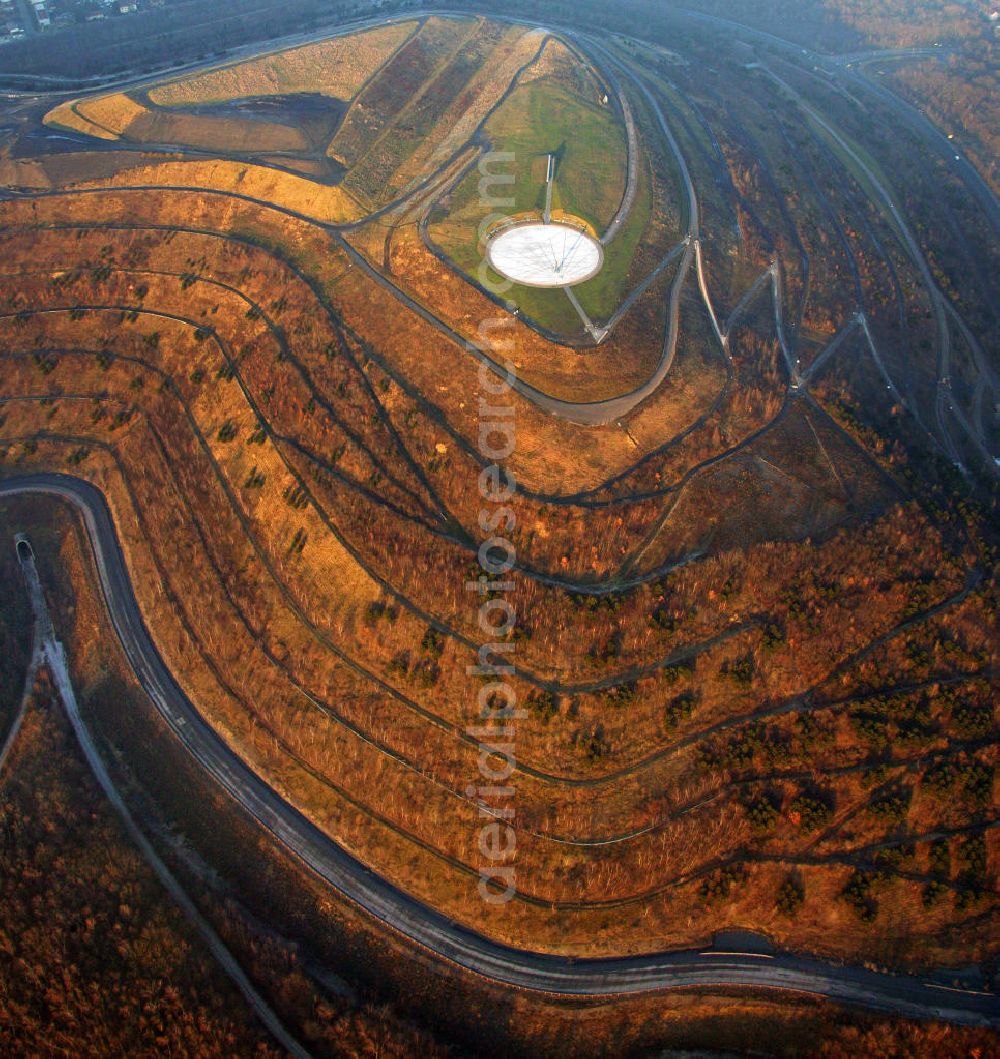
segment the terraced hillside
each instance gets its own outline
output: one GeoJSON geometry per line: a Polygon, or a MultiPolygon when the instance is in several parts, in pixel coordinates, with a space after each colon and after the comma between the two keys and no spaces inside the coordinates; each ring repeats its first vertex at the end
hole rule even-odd
{"type": "Polygon", "coordinates": [[[705,945],[720,928],[751,928],[796,951],[910,969],[985,963],[996,946],[996,474],[996,254],[987,219],[945,170],[908,166],[920,144],[876,136],[880,105],[776,48],[747,68],[745,44],[706,29],[682,37],[685,51],[473,18],[424,17],[167,82],[64,103],[16,128],[1,150],[0,463],[4,477],[59,473],[95,484],[107,500],[146,628],[189,701],[254,773],[378,876],[452,920],[515,947],[578,956],[637,954],[705,945]],[[576,291],[501,290],[483,264],[483,223],[540,208],[547,156],[556,155],[556,209],[584,219],[606,243],[606,269],[576,291]],[[937,184],[962,205],[938,210],[937,184]]]}

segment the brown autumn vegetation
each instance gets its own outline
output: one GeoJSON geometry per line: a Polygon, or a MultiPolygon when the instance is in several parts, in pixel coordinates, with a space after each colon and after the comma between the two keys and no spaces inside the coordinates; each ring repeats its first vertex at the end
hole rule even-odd
{"type": "Polygon", "coordinates": [[[26,594],[21,590],[23,583],[12,540],[6,548],[0,548],[0,597],[5,601],[0,611],[0,747],[4,742],[12,719],[20,704],[31,651],[32,619],[26,594]]]}
{"type": "Polygon", "coordinates": [[[167,144],[225,153],[258,154],[270,151],[289,156],[305,152],[308,147],[308,139],[303,129],[290,124],[256,118],[251,121],[234,121],[222,114],[186,113],[174,113],[166,108],[141,106],[140,111],[128,121],[121,134],[122,139],[140,143],[167,144]]]}
{"type": "MultiPolygon", "coordinates": [[[[89,771],[44,669],[34,687],[28,718],[0,782],[0,807],[6,835],[4,953],[18,973],[4,973],[6,1006],[1,1038],[8,1053],[60,1054],[55,1047],[76,1047],[86,1052],[148,1054],[168,1048],[199,1055],[280,1053],[134,848],[89,771]],[[45,897],[39,895],[39,880],[46,880],[45,897]]],[[[366,1001],[338,974],[340,959],[321,969],[303,945],[256,917],[212,865],[176,834],[176,824],[150,796],[160,792],[151,778],[165,761],[136,717],[149,703],[124,677],[126,668],[106,616],[80,523],[69,510],[47,499],[5,501],[0,527],[29,533],[60,635],[66,637],[88,724],[99,731],[108,717],[116,720],[104,733],[116,742],[102,749],[120,790],[174,872],[292,1032],[317,1056],[443,1056],[447,1051],[382,1004],[366,1001]],[[128,765],[121,760],[123,732],[135,737],[128,765]]],[[[179,799],[209,825],[210,848],[219,849],[218,794],[206,784],[204,801],[179,799]]],[[[173,769],[193,769],[190,763],[177,756],[173,769]]]]}
{"type": "Polygon", "coordinates": [[[73,100],[59,105],[46,115],[45,122],[50,125],[69,129],[102,139],[117,139],[123,134],[133,120],[144,112],[141,105],[124,93],[115,94],[86,101],[73,100]]]}
{"type": "Polygon", "coordinates": [[[81,183],[80,189],[144,186],[150,185],[181,188],[208,189],[220,194],[232,193],[269,203],[320,222],[344,223],[357,219],[360,209],[347,191],[339,187],[322,186],[302,177],[270,167],[221,159],[209,161],[186,160],[122,168],[111,178],[81,183]]]}
{"type": "MultiPolygon", "coordinates": [[[[863,303],[890,364],[907,349],[891,321],[913,315],[913,373],[924,400],[936,382],[934,348],[922,348],[926,303],[858,177],[774,84],[725,69],[714,89],[675,68],[654,70],[646,83],[671,121],[701,200],[701,248],[724,344],[717,341],[688,259],[672,370],[650,399],[606,425],[582,426],[516,394],[515,543],[521,564],[510,576],[518,612],[514,686],[529,715],[518,728],[518,899],[487,925],[502,940],[565,952],[609,953],[702,943],[716,926],[752,924],[791,946],[849,959],[868,959],[892,924],[898,965],[982,959],[992,942],[982,925],[996,896],[995,717],[988,693],[996,609],[988,529],[946,496],[931,504],[905,472],[914,468],[906,446],[864,433],[883,386],[871,356],[851,377],[825,376],[816,396],[789,392],[789,343],[806,369],[863,303]],[[800,872],[804,899],[789,917],[780,898],[790,871],[800,872]],[[743,300],[773,257],[784,276],[743,300]],[[947,871],[932,844],[950,842],[947,871]]],[[[478,776],[480,746],[465,729],[476,720],[480,681],[467,672],[484,640],[467,582],[479,576],[479,366],[460,341],[494,305],[431,254],[418,222],[464,160],[413,161],[429,142],[446,143],[457,92],[474,81],[481,102],[513,79],[523,39],[482,20],[428,20],[356,97],[330,150],[350,168],[344,184],[375,203],[403,190],[404,204],[359,231],[342,227],[363,214],[343,189],[228,159],[167,162],[0,205],[6,286],[0,299],[3,473],[55,468],[97,483],[108,498],[148,628],[185,691],[237,751],[315,822],[375,870],[458,920],[481,926],[476,892],[478,820],[465,788],[478,776]],[[372,174],[421,173],[429,187],[405,198],[404,180],[375,186],[372,174]],[[425,308],[413,312],[396,283],[425,308]]],[[[679,273],[666,272],[632,307],[606,345],[580,352],[511,321],[524,380],[564,399],[619,395],[649,376],[663,351],[668,289],[679,273]]],[[[636,258],[639,282],[676,238],[677,203],[658,202],[636,258]]],[[[668,159],[648,98],[632,93],[650,158],[668,159]]]]}
{"type": "Polygon", "coordinates": [[[57,1055],[72,1051],[135,1054],[174,1050],[208,1055],[280,1055],[232,987],[130,844],[78,751],[68,723],[43,670],[38,679],[24,725],[0,782],[0,821],[4,836],[0,881],[4,913],[0,929],[0,1048],[7,1054],[57,1055]]]}
{"type": "MultiPolygon", "coordinates": [[[[641,1053],[653,1047],[745,1049],[750,1041],[778,1055],[837,1054],[856,1046],[892,1054],[934,1047],[935,1054],[961,1056],[993,1047],[990,1032],[866,1016],[795,998],[759,999],[706,992],[583,1004],[507,993],[419,960],[312,879],[218,795],[163,729],[146,699],[134,689],[103,611],[80,531],[63,535],[72,522],[46,501],[17,501],[11,522],[40,544],[39,560],[62,635],[66,638],[88,716],[110,743],[109,754],[133,808],[158,835],[184,835],[160,848],[264,987],[271,989],[308,1035],[309,1047],[324,1055],[324,1040],[335,1041],[336,1054],[437,1055],[445,1052],[392,1011],[410,1012],[461,1044],[460,1052],[493,1055],[515,1046],[540,1056],[601,1054],[609,1044],[641,1053]],[[376,998],[360,1006],[344,994],[343,976],[358,980],[376,998]],[[271,929],[266,935],[245,907],[267,907],[271,929]],[[472,1026],[463,1013],[472,1009],[484,1013],[472,1026]],[[317,975],[327,983],[322,998],[315,997],[317,975]],[[450,1003],[439,1003],[445,990],[450,1003]]],[[[51,755],[43,770],[63,776],[80,767],[71,746],[67,756],[51,755]]],[[[59,724],[58,707],[44,719],[59,724]]],[[[102,940],[98,923],[93,940],[102,940]]]]}
{"type": "MultiPolygon", "coordinates": [[[[210,426],[203,429],[203,436],[209,445],[220,451],[224,451],[225,446],[232,445],[230,441],[223,437],[224,428],[227,422],[231,428],[237,428],[245,432],[247,428],[245,424],[241,424],[231,416],[224,422],[222,427],[210,426]]],[[[58,364],[49,367],[52,361],[36,355],[29,360],[25,359],[23,363],[28,369],[31,376],[35,376],[41,371],[43,377],[56,381],[59,369],[58,364]],[[39,365],[39,359],[43,360],[41,365],[39,365]]],[[[296,721],[294,717],[286,714],[283,720],[283,730],[287,729],[289,736],[296,738],[301,742],[309,742],[314,736],[308,735],[308,729],[304,727],[301,721],[296,721]]],[[[165,523],[158,532],[170,535],[173,541],[173,547],[178,557],[178,561],[172,565],[176,567],[180,567],[180,557],[185,547],[180,527],[165,523]]],[[[105,413],[96,418],[96,422],[100,423],[106,421],[108,425],[106,429],[110,429],[112,433],[120,429],[130,429],[129,424],[130,417],[125,417],[121,424],[117,426],[119,413],[111,414],[107,407],[107,401],[101,401],[105,413]]],[[[203,370],[191,366],[198,363],[197,359],[190,354],[186,354],[183,361],[185,368],[190,374],[184,382],[184,388],[194,385],[192,378],[198,370],[203,370]]],[[[606,747],[603,735],[600,744],[595,743],[593,735],[588,735],[589,745],[601,747],[600,753],[607,754],[611,748],[609,743],[606,747]]],[[[238,488],[244,471],[240,470],[237,472],[229,471],[231,487],[238,488]]],[[[22,296],[36,301],[41,296],[41,292],[27,287],[22,290],[22,296]]],[[[366,645],[366,661],[370,664],[376,656],[376,652],[372,649],[376,646],[369,641],[366,645]]],[[[267,476],[271,469],[271,465],[263,462],[263,458],[256,465],[258,469],[258,474],[267,476]]],[[[281,533],[280,526],[275,524],[273,516],[268,519],[267,527],[270,534],[281,533]]],[[[142,344],[147,350],[151,350],[155,347],[158,350],[163,341],[151,342],[146,341],[147,335],[142,340],[142,344]]],[[[188,312],[192,311],[198,304],[191,302],[191,292],[196,284],[190,284],[187,289],[188,293],[188,312]]],[[[74,324],[74,328],[79,334],[79,325],[84,321],[68,319],[73,313],[67,313],[67,324],[74,324]]],[[[98,359],[98,366],[102,372],[106,373],[105,385],[107,385],[107,378],[114,369],[110,366],[101,367],[98,359]]],[[[177,667],[190,675],[194,672],[191,664],[178,665],[177,667]]],[[[337,611],[331,610],[328,604],[323,608],[327,615],[328,619],[335,618],[337,611]]],[[[143,298],[148,298],[152,296],[162,295],[161,291],[152,287],[143,298]]],[[[95,423],[95,413],[93,409],[88,410],[83,406],[87,416],[91,423],[95,423]]],[[[175,340],[167,342],[167,347],[176,353],[180,351],[175,340]]],[[[214,523],[214,534],[218,538],[221,529],[216,515],[214,523]]],[[[278,626],[275,621],[266,621],[266,626],[271,630],[277,631],[278,626]]],[[[671,832],[672,843],[676,846],[680,840],[679,834],[671,832]]],[[[151,480],[157,484],[164,480],[162,475],[154,475],[151,480]]],[[[105,335],[96,344],[105,346],[109,336],[105,335]]],[[[257,701],[259,710],[264,702],[263,696],[258,694],[257,701]]],[[[730,692],[728,696],[728,708],[732,709],[734,704],[730,692]]],[[[726,667],[727,663],[724,658],[719,665],[720,673],[726,667]]],[[[36,250],[42,250],[45,243],[36,241],[36,250]]],[[[196,571],[192,568],[189,560],[189,576],[196,575],[196,571]]],[[[174,248],[180,251],[184,249],[184,243],[182,239],[180,244],[174,248]]],[[[211,614],[206,614],[202,620],[213,620],[211,614]]],[[[618,650],[628,650],[627,645],[619,645],[618,650]]],[[[46,281],[46,286],[51,287],[51,275],[46,281]]],[[[288,529],[284,531],[285,535],[292,533],[290,524],[288,529]]],[[[144,457],[148,469],[149,452],[144,457]]],[[[419,822],[414,820],[410,826],[417,827],[419,822]]],[[[134,391],[131,381],[126,389],[134,391]]],[[[386,652],[390,661],[396,656],[386,652]]],[[[319,760],[313,750],[312,760],[319,760]]],[[[101,282],[106,283],[110,281],[111,277],[107,277],[101,282]]],[[[209,635],[207,629],[201,638],[203,639],[209,635]]],[[[80,281],[65,280],[73,285],[80,281]]],[[[593,756],[594,750],[588,749],[588,754],[593,756]]],[[[391,676],[391,671],[387,667],[386,674],[391,676]]],[[[116,319],[112,313],[111,318],[112,324],[116,319]]],[[[133,255],[139,248],[133,246],[133,255]]],[[[177,242],[176,238],[171,241],[171,246],[177,242]]],[[[787,553],[782,559],[787,563],[787,553]]],[[[273,510],[273,502],[267,506],[273,510]]],[[[250,358],[245,358],[244,363],[248,363],[250,358]]],[[[215,658],[215,664],[218,665],[219,659],[215,658]]],[[[63,288],[65,283],[56,285],[63,288]]],[[[291,509],[295,513],[297,505],[291,509]]],[[[682,598],[690,593],[682,593],[682,598]]],[[[599,864],[595,866],[595,870],[599,870],[599,864]]],[[[207,408],[211,410],[211,401],[207,408]]],[[[621,869],[619,865],[618,870],[619,876],[621,869]]],[[[18,328],[24,325],[18,323],[18,328]]],[[[216,417],[215,422],[221,422],[216,417]]],[[[897,559],[899,553],[897,544],[897,559]]],[[[449,696],[450,701],[456,701],[449,696]]],[[[108,261],[107,254],[104,261],[108,261]]],[[[195,339],[195,346],[199,343],[195,339]]],[[[145,382],[141,388],[145,389],[145,382]]],[[[79,462],[85,463],[86,459],[79,462]]],[[[79,242],[84,243],[83,238],[79,242]]],[[[205,339],[201,339],[203,345],[205,339]]],[[[634,655],[634,649],[630,652],[634,655]]],[[[106,264],[105,268],[111,267],[106,264]]],[[[161,305],[165,304],[160,300],[161,305]]],[[[74,432],[78,428],[74,427],[74,432]]],[[[305,514],[300,517],[305,518],[305,514]]],[[[147,351],[146,356],[150,355],[147,351]]]]}

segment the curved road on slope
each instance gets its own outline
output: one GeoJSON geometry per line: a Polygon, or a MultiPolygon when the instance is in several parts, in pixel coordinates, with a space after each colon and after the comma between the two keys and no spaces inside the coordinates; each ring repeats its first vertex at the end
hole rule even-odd
{"type": "MultiPolygon", "coordinates": [[[[126,831],[169,895],[200,934],[214,957],[246,999],[251,1008],[271,1034],[294,1059],[311,1059],[310,1055],[286,1029],[274,1011],[257,991],[226,945],[201,913],[139,827],[112,780],[82,719],[69,675],[65,650],[55,635],[30,544],[22,534],[16,536],[18,560],[31,598],[35,621],[35,652],[29,677],[44,658],[84,756],[105,796],[120,817],[126,831]],[[27,547],[27,554],[22,554],[22,547],[27,547]]],[[[26,687],[25,703],[28,699],[29,683],[26,687]]]]}
{"type": "MultiPolygon", "coordinates": [[[[662,134],[674,156],[687,198],[688,230],[683,255],[669,295],[667,328],[661,355],[655,370],[648,380],[637,388],[619,396],[595,402],[574,402],[554,397],[515,377],[510,382],[511,388],[548,413],[582,426],[598,426],[614,422],[631,412],[657,390],[672,367],[678,344],[680,325],[680,301],[686,279],[693,265],[700,260],[700,210],[696,189],[683,153],[655,98],[646,85],[629,69],[594,42],[590,41],[624,77],[628,78],[649,104],[662,134]]],[[[339,233],[335,226],[327,226],[336,233],[338,244],[354,264],[376,283],[390,291],[397,300],[505,380],[507,375],[485,348],[465,338],[379,271],[339,233]]],[[[714,311],[709,300],[708,309],[714,320],[714,311]]],[[[707,295],[702,274],[701,289],[707,295]]]]}
{"type": "MultiPolygon", "coordinates": [[[[671,370],[679,339],[680,300],[688,274],[694,265],[700,293],[723,351],[728,354],[728,333],[722,330],[710,298],[701,254],[699,209],[696,191],[682,152],[648,86],[588,34],[564,28],[575,45],[599,52],[603,59],[592,58],[622,102],[628,143],[629,169],[625,200],[602,242],[609,241],[632,208],[637,182],[636,125],[615,71],[626,77],[647,101],[676,160],[687,196],[689,213],[686,249],[669,295],[666,334],[657,368],[644,384],[630,392],[597,402],[573,402],[554,397],[517,378],[511,386],[545,412],[584,426],[606,425],[625,417],[652,394],[671,370]]],[[[951,337],[945,317],[948,310],[954,311],[930,276],[924,255],[887,191],[840,135],[781,78],[765,67],[763,72],[782,86],[826,130],[866,173],[893,219],[908,253],[921,271],[938,322],[939,340],[939,390],[935,410],[941,443],[957,466],[964,466],[948,432],[945,412],[949,409],[982,456],[988,473],[1000,476],[982,429],[983,382],[977,395],[979,427],[954,406],[943,389],[950,374],[951,337]]],[[[486,350],[467,340],[377,270],[343,238],[342,233],[355,225],[321,222],[290,209],[278,207],[278,211],[330,230],[356,266],[392,293],[395,298],[503,378],[505,374],[486,350]]],[[[782,39],[725,19],[680,9],[678,15],[744,32],[749,36],[800,54],[844,77],[856,56],[831,57],[800,48],[782,39]]],[[[929,132],[935,147],[950,152],[955,149],[925,116],[879,85],[855,72],[853,76],[911,121],[916,121],[926,138],[929,132]]],[[[994,225],[1000,212],[996,200],[983,180],[963,173],[994,225]]],[[[333,36],[395,21],[380,17],[339,29],[333,36]]],[[[796,391],[800,381],[782,333],[782,347],[796,391]]],[[[989,371],[984,358],[977,356],[977,368],[985,375],[989,371]]],[[[781,332],[781,305],[775,304],[776,324],[781,332]]],[[[77,189],[74,193],[100,193],[111,189],[77,189]]],[[[257,203],[252,197],[230,192],[228,196],[257,203]]],[[[989,377],[990,389],[997,391],[996,379],[989,377]]],[[[41,192],[38,197],[61,194],[65,192],[41,192]]],[[[512,23],[532,24],[524,20],[508,19],[512,23]]],[[[443,12],[424,11],[422,17],[443,12]]],[[[220,65],[232,65],[232,57],[220,65]]]]}
{"type": "Polygon", "coordinates": [[[52,495],[71,502],[83,515],[110,615],[132,669],[168,725],[204,769],[267,830],[325,881],[380,921],[445,960],[500,984],[564,995],[601,996],[639,993],[670,989],[731,987],[799,992],[910,1017],[933,1017],[960,1023],[1000,1027],[1000,999],[996,995],[955,989],[906,976],[893,975],[787,954],[759,954],[680,952],[597,959],[575,959],[510,948],[460,925],[398,889],[353,858],[260,779],[208,725],[182,691],[159,654],[143,622],[109,510],[101,493],[92,485],[69,476],[45,474],[0,481],[0,496],[34,493],[52,495]]]}
{"type": "Polygon", "coordinates": [[[916,106],[855,68],[860,64],[881,59],[915,58],[939,53],[931,49],[892,49],[881,51],[858,52],[839,56],[822,53],[740,22],[694,10],[679,8],[673,12],[682,18],[713,25],[732,34],[741,34],[798,56],[872,93],[898,113],[904,123],[914,126],[924,135],[925,140],[953,169],[976,198],[995,227],[1000,229],[1000,202],[977,168],[960,152],[956,159],[957,146],[916,106]]]}

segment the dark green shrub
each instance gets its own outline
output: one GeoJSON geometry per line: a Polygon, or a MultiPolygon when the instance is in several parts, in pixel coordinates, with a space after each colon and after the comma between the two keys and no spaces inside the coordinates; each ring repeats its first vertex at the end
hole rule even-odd
{"type": "Polygon", "coordinates": [[[771,622],[764,628],[762,638],[762,645],[765,650],[770,651],[776,651],[786,643],[786,635],[782,626],[775,622],[771,622]]]}
{"type": "Polygon", "coordinates": [[[964,912],[974,904],[982,895],[980,890],[974,887],[968,886],[964,886],[954,892],[954,906],[957,911],[964,912]]]}
{"type": "Polygon", "coordinates": [[[815,831],[825,826],[831,819],[833,815],[832,797],[827,793],[814,791],[801,794],[794,799],[790,806],[790,811],[798,815],[800,820],[800,828],[805,832],[815,831]]]}
{"type": "Polygon", "coordinates": [[[697,694],[690,690],[675,696],[665,708],[665,718],[668,728],[674,728],[692,716],[697,704],[697,694]]]}
{"type": "Polygon", "coordinates": [[[283,497],[287,505],[294,510],[302,510],[309,506],[309,499],[308,495],[302,487],[293,483],[286,487],[283,493],[283,497]]]}
{"type": "Polygon", "coordinates": [[[693,673],[695,665],[693,661],[662,667],[659,673],[660,678],[667,684],[672,686],[678,682],[682,677],[689,676],[693,673]]]}
{"type": "Polygon", "coordinates": [[[741,866],[731,866],[716,871],[704,879],[700,888],[699,895],[704,902],[710,903],[730,897],[733,887],[745,882],[747,876],[746,869],[741,866]]]}
{"type": "Polygon", "coordinates": [[[622,649],[622,633],[614,633],[605,643],[596,645],[590,649],[590,657],[595,662],[606,665],[620,657],[622,649]]]}
{"type": "Polygon", "coordinates": [[[938,795],[943,795],[951,791],[957,780],[957,772],[955,766],[949,761],[941,761],[930,768],[924,775],[922,783],[924,788],[938,795]]]}
{"type": "Polygon", "coordinates": [[[429,689],[439,681],[441,670],[431,659],[422,659],[413,669],[412,676],[420,688],[429,689]]]}
{"type": "Polygon", "coordinates": [[[776,899],[776,905],[779,912],[788,917],[794,917],[803,903],[805,898],[804,885],[801,880],[795,877],[789,877],[779,888],[776,899]]]}
{"type": "Polygon", "coordinates": [[[851,724],[861,739],[868,744],[878,749],[884,748],[888,743],[888,736],[885,718],[879,714],[866,711],[851,711],[850,716],[851,724]]]}
{"type": "Polygon", "coordinates": [[[968,738],[979,738],[988,734],[993,729],[993,713],[991,708],[974,703],[961,702],[953,709],[951,720],[952,726],[959,735],[968,738]]]}
{"type": "Polygon", "coordinates": [[[975,761],[963,767],[960,771],[963,788],[975,804],[985,806],[991,802],[992,798],[994,775],[994,767],[979,761],[975,761]]]}
{"type": "Polygon", "coordinates": [[[680,621],[666,608],[660,608],[650,614],[649,622],[658,629],[665,632],[670,633],[676,632],[680,625],[680,621]]]}
{"type": "Polygon", "coordinates": [[[741,687],[748,687],[752,685],[756,672],[756,663],[752,653],[748,653],[742,657],[731,662],[725,662],[720,671],[722,675],[727,677],[741,687]]]}
{"type": "Polygon", "coordinates": [[[893,791],[885,792],[875,798],[869,806],[872,813],[882,820],[891,823],[900,824],[907,818],[912,798],[912,792],[908,787],[893,791]]]}
{"type": "Polygon", "coordinates": [[[637,685],[634,681],[608,690],[604,694],[604,700],[609,706],[617,708],[625,707],[633,704],[637,695],[637,685]]]}
{"type": "Polygon", "coordinates": [[[440,659],[443,655],[446,643],[444,635],[440,632],[432,627],[427,630],[422,640],[421,645],[423,652],[433,658],[440,659]]]}
{"type": "Polygon", "coordinates": [[[583,735],[581,743],[585,757],[592,765],[607,756],[611,749],[609,741],[605,738],[603,727],[599,724],[583,735]]]}
{"type": "Polygon", "coordinates": [[[551,691],[543,689],[532,692],[526,701],[527,706],[538,716],[543,723],[548,723],[558,712],[558,701],[556,695],[551,691]]]}
{"type": "Polygon", "coordinates": [[[985,880],[987,864],[987,854],[985,840],[982,834],[966,836],[960,844],[958,851],[959,859],[965,869],[964,874],[969,878],[974,879],[978,882],[985,880]]]}
{"type": "Polygon", "coordinates": [[[945,884],[938,880],[933,880],[924,887],[922,894],[922,902],[924,907],[929,909],[939,902],[950,890],[945,884]]]}
{"type": "Polygon", "coordinates": [[[746,803],[745,809],[748,821],[752,829],[759,834],[767,833],[776,827],[779,817],[779,805],[777,797],[770,793],[766,793],[746,803]]]}
{"type": "Polygon", "coordinates": [[[946,839],[940,839],[933,842],[929,851],[929,866],[931,873],[942,878],[949,878],[951,871],[951,861],[949,844],[946,839]]]}
{"type": "Polygon", "coordinates": [[[857,914],[864,923],[873,923],[877,917],[878,905],[872,893],[874,877],[871,873],[860,871],[855,871],[842,892],[840,896],[857,914]]]}
{"type": "Polygon", "coordinates": [[[389,673],[395,676],[405,676],[409,673],[410,663],[409,654],[406,652],[400,652],[390,661],[387,667],[389,673]]]}
{"type": "Polygon", "coordinates": [[[875,854],[875,860],[881,866],[899,868],[907,861],[912,859],[915,854],[915,846],[911,843],[902,843],[878,849],[875,854]]]}

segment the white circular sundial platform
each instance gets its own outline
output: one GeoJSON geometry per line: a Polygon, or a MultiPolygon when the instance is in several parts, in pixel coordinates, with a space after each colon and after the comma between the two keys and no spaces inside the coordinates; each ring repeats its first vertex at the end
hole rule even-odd
{"type": "Polygon", "coordinates": [[[604,257],[603,246],[581,227],[555,221],[547,224],[537,220],[505,228],[491,239],[487,248],[488,261],[492,268],[506,279],[528,286],[550,288],[573,286],[589,280],[602,269],[604,257]]]}

